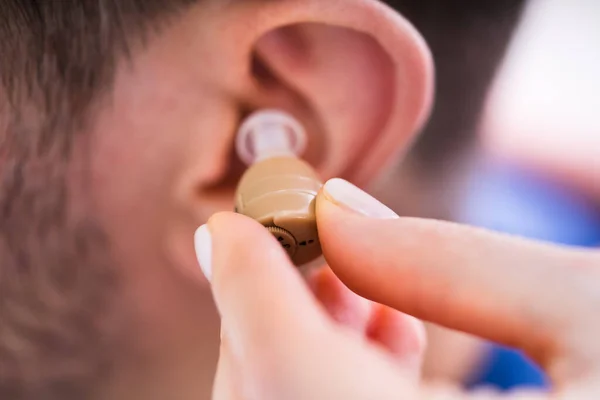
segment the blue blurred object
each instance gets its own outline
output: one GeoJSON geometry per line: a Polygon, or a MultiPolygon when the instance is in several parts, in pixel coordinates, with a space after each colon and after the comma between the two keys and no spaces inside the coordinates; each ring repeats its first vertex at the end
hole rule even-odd
{"type": "Polygon", "coordinates": [[[585,199],[535,174],[509,167],[492,165],[483,167],[472,179],[468,189],[468,194],[457,218],[463,222],[503,232],[551,242],[577,246],[600,246],[600,214],[597,207],[585,199]]]}
{"type": "MultiPolygon", "coordinates": [[[[470,182],[466,197],[457,216],[457,221],[498,231],[535,239],[567,245],[593,247],[600,245],[600,213],[598,208],[583,198],[541,177],[523,170],[509,166],[492,164],[480,168],[470,182]]],[[[468,383],[469,387],[484,385],[507,390],[522,386],[544,388],[549,386],[548,380],[541,370],[520,352],[491,344],[491,348],[485,364],[468,383]]]]}
{"type": "Polygon", "coordinates": [[[534,363],[518,351],[496,345],[490,345],[490,349],[485,361],[480,371],[478,371],[466,385],[469,389],[480,386],[493,386],[500,390],[509,390],[520,387],[547,389],[550,385],[543,371],[534,363]]]}

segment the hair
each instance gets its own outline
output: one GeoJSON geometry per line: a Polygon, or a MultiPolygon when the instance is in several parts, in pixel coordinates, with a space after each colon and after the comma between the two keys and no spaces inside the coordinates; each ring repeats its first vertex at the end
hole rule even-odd
{"type": "Polygon", "coordinates": [[[88,218],[72,216],[71,187],[66,183],[75,141],[93,117],[92,109],[95,102],[110,92],[117,64],[128,57],[176,14],[197,0],[0,0],[0,399],[87,399],[109,375],[122,348],[115,348],[126,335],[119,334],[121,322],[113,304],[119,285],[115,266],[109,256],[109,244],[99,223],[88,218]]]}

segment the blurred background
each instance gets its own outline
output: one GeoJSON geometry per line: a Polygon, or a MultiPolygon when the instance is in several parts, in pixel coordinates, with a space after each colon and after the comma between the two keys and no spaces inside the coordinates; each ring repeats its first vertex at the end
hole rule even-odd
{"type": "MultiPolygon", "coordinates": [[[[388,4],[410,19],[424,36],[432,49],[437,69],[436,103],[431,120],[412,152],[395,170],[376,184],[376,194],[403,215],[456,221],[546,241],[578,246],[600,246],[600,119],[596,117],[600,107],[600,0],[475,0],[453,1],[431,0],[386,0],[388,4]]],[[[468,388],[484,385],[506,390],[524,386],[548,388],[546,377],[525,355],[492,343],[483,343],[465,335],[430,325],[430,350],[425,369],[426,377],[433,380],[461,380],[468,388]]]]}

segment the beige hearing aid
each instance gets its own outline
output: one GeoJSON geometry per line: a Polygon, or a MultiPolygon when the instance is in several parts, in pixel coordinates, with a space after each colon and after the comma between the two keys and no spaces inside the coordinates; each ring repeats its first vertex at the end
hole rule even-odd
{"type": "Polygon", "coordinates": [[[264,110],[251,115],[242,125],[238,134],[236,144],[238,155],[249,167],[239,183],[235,197],[235,211],[254,219],[266,227],[280,243],[296,266],[302,266],[318,258],[322,253],[318,235],[315,211],[315,199],[322,185],[317,174],[309,164],[299,158],[305,150],[307,140],[305,130],[292,116],[276,110],[264,110]]]}

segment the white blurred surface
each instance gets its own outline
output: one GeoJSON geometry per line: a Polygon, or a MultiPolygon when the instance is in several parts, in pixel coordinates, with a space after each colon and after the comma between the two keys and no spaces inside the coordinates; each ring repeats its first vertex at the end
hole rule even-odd
{"type": "Polygon", "coordinates": [[[487,103],[482,126],[483,142],[489,150],[501,156],[526,162],[596,188],[600,187],[600,0],[531,0],[528,6],[492,88],[487,103]]]}

